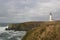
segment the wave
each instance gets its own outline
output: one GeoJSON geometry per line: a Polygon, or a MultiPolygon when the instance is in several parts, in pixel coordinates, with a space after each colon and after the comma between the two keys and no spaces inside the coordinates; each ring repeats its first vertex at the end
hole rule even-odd
{"type": "Polygon", "coordinates": [[[7,31],[4,29],[9,27],[7,26],[3,27],[0,27],[0,40],[21,40],[21,39],[26,33],[26,31],[17,31],[9,30],[11,31],[7,31]]]}

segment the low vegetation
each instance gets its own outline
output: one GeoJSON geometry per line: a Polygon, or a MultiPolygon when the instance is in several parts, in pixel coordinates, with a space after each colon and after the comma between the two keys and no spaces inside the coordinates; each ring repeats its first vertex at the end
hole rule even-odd
{"type": "Polygon", "coordinates": [[[29,31],[27,33],[23,38],[22,40],[60,40],[60,22],[59,22],[53,21],[55,22],[45,22],[41,24],[41,25],[36,27],[29,31]]]}

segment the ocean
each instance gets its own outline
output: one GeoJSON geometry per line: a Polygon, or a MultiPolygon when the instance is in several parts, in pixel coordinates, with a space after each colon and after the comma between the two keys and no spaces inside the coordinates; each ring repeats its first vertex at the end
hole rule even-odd
{"type": "Polygon", "coordinates": [[[1,27],[0,25],[0,40],[21,40],[26,33],[26,31],[16,31],[10,30],[6,31],[5,28],[9,27],[7,26],[1,27]]]}

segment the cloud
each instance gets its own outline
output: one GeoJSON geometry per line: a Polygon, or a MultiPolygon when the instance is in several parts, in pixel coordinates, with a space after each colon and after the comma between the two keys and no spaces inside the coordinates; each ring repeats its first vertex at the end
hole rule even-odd
{"type": "Polygon", "coordinates": [[[41,20],[48,20],[49,19],[49,13],[52,12],[52,14],[54,14],[55,16],[53,16],[53,18],[58,20],[60,16],[59,15],[60,15],[60,11],[59,10],[60,10],[60,0],[0,0],[0,17],[1,17],[0,19],[2,20],[0,22],[2,21],[2,22],[24,22],[24,21],[34,21],[34,20],[38,20],[41,21],[41,20]],[[5,18],[2,18],[2,17],[5,17],[5,18]],[[4,20],[6,20],[4,21],[4,20]],[[2,18],[2,19],[1,18],[2,18]]]}

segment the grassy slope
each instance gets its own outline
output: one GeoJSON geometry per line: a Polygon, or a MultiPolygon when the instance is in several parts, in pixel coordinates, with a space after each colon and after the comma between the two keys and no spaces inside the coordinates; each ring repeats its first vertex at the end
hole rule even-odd
{"type": "Polygon", "coordinates": [[[32,30],[28,31],[26,35],[24,36],[22,40],[60,40],[60,21],[55,21],[51,22],[47,22],[41,23],[41,25],[33,28],[32,30]]]}

